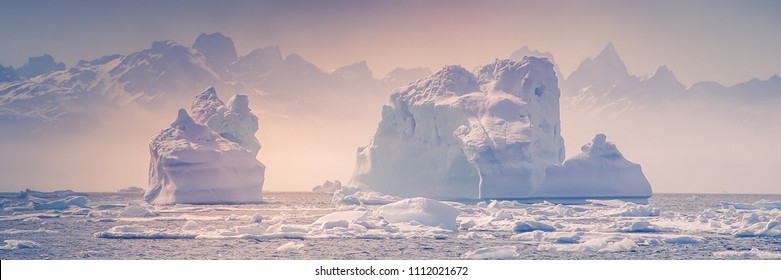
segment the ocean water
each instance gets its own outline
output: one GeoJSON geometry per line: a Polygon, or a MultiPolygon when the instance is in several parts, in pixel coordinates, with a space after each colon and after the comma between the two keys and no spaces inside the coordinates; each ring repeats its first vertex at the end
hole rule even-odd
{"type": "Polygon", "coordinates": [[[460,212],[458,219],[460,230],[453,231],[410,223],[403,225],[388,225],[383,220],[375,223],[382,225],[375,229],[368,223],[341,228],[326,228],[310,225],[324,215],[339,211],[371,211],[378,206],[344,205],[333,202],[331,194],[265,192],[264,203],[247,205],[194,205],[154,206],[140,203],[141,194],[89,193],[86,208],[74,207],[62,210],[32,210],[28,200],[7,195],[2,200],[3,210],[0,214],[0,259],[340,259],[461,259],[480,249],[488,253],[479,258],[528,259],[770,259],[781,258],[781,226],[773,228],[781,213],[772,203],[756,203],[781,201],[781,195],[686,194],[655,194],[646,205],[626,204],[614,201],[581,205],[529,204],[514,202],[453,204],[460,212]],[[512,227],[520,221],[535,221],[553,226],[555,231],[519,232],[512,227]],[[498,247],[511,248],[510,252],[493,249],[498,247]]]}

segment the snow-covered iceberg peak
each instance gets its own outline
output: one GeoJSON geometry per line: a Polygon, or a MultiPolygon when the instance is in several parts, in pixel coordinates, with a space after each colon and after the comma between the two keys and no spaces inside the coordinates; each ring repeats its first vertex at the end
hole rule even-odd
{"type": "Polygon", "coordinates": [[[216,92],[212,86],[196,96],[191,108],[195,120],[199,123],[207,126],[216,132],[221,136],[240,145],[249,150],[255,155],[257,155],[261,146],[255,135],[258,129],[258,118],[251,111],[249,107],[249,98],[245,95],[234,95],[229,101],[227,106],[219,99],[216,92]]]}
{"type": "Polygon", "coordinates": [[[640,165],[631,162],[625,158],[613,143],[606,141],[605,134],[597,134],[590,143],[584,145],[580,154],[568,159],[561,165],[550,166],[547,170],[547,179],[543,185],[531,195],[535,197],[569,197],[592,198],[623,197],[628,198],[647,198],[652,195],[651,186],[642,171],[640,165]]]}
{"type": "Polygon", "coordinates": [[[214,87],[209,87],[196,96],[191,108],[193,119],[199,123],[204,124],[208,121],[208,118],[218,114],[224,114],[227,108],[221,99],[217,96],[217,93],[214,87]]]}
{"type": "Polygon", "coordinates": [[[147,202],[158,204],[194,203],[202,204],[219,203],[243,203],[260,202],[265,166],[255,159],[255,155],[241,146],[222,137],[206,126],[196,123],[184,109],[180,109],[176,120],[150,142],[150,153],[149,188],[144,197],[147,202]]]}
{"type": "Polygon", "coordinates": [[[398,90],[391,95],[390,105],[384,107],[377,131],[367,147],[359,149],[356,167],[350,184],[371,188],[376,191],[399,196],[421,196],[437,198],[505,198],[524,197],[545,180],[545,167],[562,162],[564,153],[563,140],[560,134],[559,103],[559,91],[553,66],[547,59],[527,57],[520,61],[500,60],[479,69],[476,74],[457,66],[448,66],[433,74],[398,90]]]}

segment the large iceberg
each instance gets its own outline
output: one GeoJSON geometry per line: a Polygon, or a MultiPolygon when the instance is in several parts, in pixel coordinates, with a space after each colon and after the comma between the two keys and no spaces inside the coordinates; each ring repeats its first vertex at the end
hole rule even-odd
{"type": "Polygon", "coordinates": [[[481,68],[474,74],[459,66],[448,66],[432,75],[398,90],[391,95],[391,104],[384,107],[377,132],[368,146],[359,150],[356,168],[350,183],[393,195],[404,196],[421,196],[439,198],[501,198],[524,197],[545,180],[545,166],[561,163],[564,156],[563,140],[560,134],[559,105],[559,92],[552,64],[545,59],[526,57],[522,61],[500,60],[481,68]]]}
{"type": "MultiPolygon", "coordinates": [[[[147,202],[158,204],[194,203],[201,204],[224,203],[247,203],[260,202],[265,168],[255,157],[257,151],[251,151],[231,139],[227,139],[208,127],[193,120],[184,109],[180,109],[176,120],[151,141],[150,146],[151,159],[150,163],[149,180],[150,189],[146,193],[144,197],[147,202]]],[[[214,111],[213,116],[228,116],[234,105],[220,113],[220,108],[214,111]]],[[[245,114],[249,112],[245,102],[232,102],[231,105],[241,104],[235,108],[246,108],[245,114]]],[[[197,113],[201,121],[212,118],[202,118],[207,110],[202,110],[197,113]]],[[[214,104],[223,103],[214,94],[214,104]]],[[[255,129],[257,129],[257,118],[253,115],[255,129]]],[[[212,88],[206,92],[214,93],[212,88]]]]}
{"type": "Polygon", "coordinates": [[[407,197],[420,196],[444,199],[527,198],[545,196],[568,197],[615,197],[619,196],[650,197],[650,188],[639,166],[624,159],[612,143],[606,142],[604,135],[598,136],[581,155],[564,163],[564,144],[560,129],[559,87],[553,65],[546,58],[524,57],[521,61],[499,60],[470,72],[459,66],[449,66],[392,93],[389,105],[384,106],[377,131],[368,146],[359,148],[356,166],[350,185],[366,188],[392,195],[407,197]]]}

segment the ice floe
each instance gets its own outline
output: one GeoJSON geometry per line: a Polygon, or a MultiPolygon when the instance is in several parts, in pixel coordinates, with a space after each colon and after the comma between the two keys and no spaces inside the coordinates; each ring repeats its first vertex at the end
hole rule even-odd
{"type": "Polygon", "coordinates": [[[37,248],[41,247],[39,243],[33,241],[27,240],[4,240],[5,245],[0,246],[0,250],[13,250],[22,249],[37,248]]]}
{"type": "Polygon", "coordinates": [[[489,260],[502,259],[510,259],[517,258],[519,255],[515,246],[501,246],[495,247],[481,248],[464,254],[463,258],[466,259],[489,260]]]}

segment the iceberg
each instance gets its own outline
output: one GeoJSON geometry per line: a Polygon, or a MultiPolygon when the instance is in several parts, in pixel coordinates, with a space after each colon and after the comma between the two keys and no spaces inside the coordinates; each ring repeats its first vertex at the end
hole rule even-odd
{"type": "Polygon", "coordinates": [[[499,60],[472,73],[459,66],[449,66],[394,92],[390,97],[391,104],[384,107],[378,129],[368,146],[359,149],[351,184],[398,196],[420,196],[449,199],[505,198],[524,197],[545,180],[545,166],[561,163],[564,158],[563,139],[560,134],[559,105],[559,90],[552,64],[543,58],[527,57],[521,61],[499,60]]]}
{"type": "Polygon", "coordinates": [[[456,218],[460,212],[454,207],[439,201],[420,197],[416,197],[399,201],[381,206],[374,211],[373,215],[382,218],[390,223],[410,222],[414,221],[422,225],[434,227],[441,227],[445,229],[457,230],[457,223],[456,218]]]}
{"type": "Polygon", "coordinates": [[[261,193],[264,180],[265,166],[256,159],[253,152],[221,136],[207,126],[195,122],[184,109],[180,109],[176,120],[151,141],[150,146],[151,157],[149,175],[150,188],[145,194],[144,198],[147,202],[155,204],[175,204],[180,203],[203,204],[234,203],[254,203],[262,201],[261,193]]]}
{"type": "Polygon", "coordinates": [[[597,134],[592,141],[581,148],[581,153],[565,161],[560,165],[549,166],[546,170],[547,178],[541,187],[530,195],[537,197],[555,198],[560,197],[584,197],[601,198],[614,197],[637,198],[649,198],[652,194],[651,187],[638,164],[628,161],[624,157],[613,143],[606,141],[605,134],[597,134]]]}
{"type": "Polygon", "coordinates": [[[441,70],[391,93],[390,104],[383,107],[381,120],[375,134],[367,146],[358,149],[356,166],[349,185],[395,196],[406,197],[420,196],[438,199],[470,199],[603,198],[630,198],[647,199],[651,194],[650,185],[638,165],[625,159],[614,145],[606,140],[606,135],[598,134],[591,143],[584,146],[582,153],[564,162],[564,141],[561,134],[558,80],[553,66],[548,59],[527,56],[519,61],[499,60],[470,72],[459,66],[446,66],[441,70]]]}

